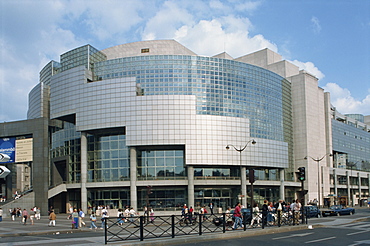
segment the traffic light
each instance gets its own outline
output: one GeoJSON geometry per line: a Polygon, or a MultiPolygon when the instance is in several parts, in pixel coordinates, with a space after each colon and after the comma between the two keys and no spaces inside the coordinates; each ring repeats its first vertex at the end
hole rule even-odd
{"type": "Polygon", "coordinates": [[[252,185],[255,181],[255,172],[254,171],[256,170],[252,169],[249,169],[249,181],[252,185]]]}
{"type": "Polygon", "coordinates": [[[299,167],[298,170],[299,171],[298,174],[298,180],[303,181],[305,180],[305,167],[299,167]]]}

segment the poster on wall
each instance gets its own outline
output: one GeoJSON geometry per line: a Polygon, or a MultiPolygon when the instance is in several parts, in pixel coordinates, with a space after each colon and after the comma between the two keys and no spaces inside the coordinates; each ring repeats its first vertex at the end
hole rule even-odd
{"type": "Polygon", "coordinates": [[[15,162],[15,145],[16,139],[14,138],[0,138],[0,153],[4,154],[10,157],[8,161],[4,163],[11,163],[15,162]]]}
{"type": "Polygon", "coordinates": [[[28,162],[33,160],[33,139],[31,138],[27,138],[25,139],[20,139],[16,140],[15,163],[16,162],[28,162]]]}

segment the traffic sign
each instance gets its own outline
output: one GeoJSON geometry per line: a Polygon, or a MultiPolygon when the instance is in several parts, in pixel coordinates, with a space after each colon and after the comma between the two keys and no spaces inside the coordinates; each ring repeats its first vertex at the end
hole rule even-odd
{"type": "Polygon", "coordinates": [[[5,178],[10,172],[11,171],[4,166],[0,166],[0,178],[5,178]]]}

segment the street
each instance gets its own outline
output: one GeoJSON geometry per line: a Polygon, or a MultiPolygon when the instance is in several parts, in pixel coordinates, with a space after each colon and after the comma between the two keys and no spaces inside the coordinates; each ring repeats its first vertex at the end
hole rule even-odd
{"type": "Polygon", "coordinates": [[[352,223],[345,225],[339,225],[309,229],[298,231],[275,234],[269,234],[261,236],[256,236],[223,240],[216,240],[205,242],[200,242],[185,244],[180,244],[178,245],[185,246],[195,245],[200,246],[225,245],[242,246],[246,245],[250,246],[266,244],[267,241],[271,245],[277,246],[296,245],[313,245],[317,246],[324,245],[336,245],[334,246],[343,245],[370,245],[370,218],[365,221],[352,223]]]}
{"type": "MultiPolygon", "coordinates": [[[[291,245],[295,244],[314,245],[370,245],[370,209],[366,208],[356,209],[355,215],[325,217],[309,219],[309,224],[314,228],[310,230],[308,225],[294,226],[285,226],[280,228],[274,227],[270,227],[263,230],[260,228],[248,229],[245,232],[241,230],[224,233],[206,233],[201,236],[197,235],[179,236],[174,238],[168,237],[164,238],[137,240],[139,239],[114,242],[109,242],[108,245],[184,245],[182,246],[195,245],[259,245],[267,243],[274,245],[291,245]]],[[[24,226],[18,222],[2,221],[0,224],[0,230],[6,235],[0,238],[0,246],[23,245],[50,245],[57,246],[74,245],[87,246],[104,245],[104,230],[91,230],[85,227],[81,229],[75,230],[67,229],[70,225],[70,221],[60,218],[56,228],[47,227],[46,218],[31,225],[24,226]],[[41,232],[43,233],[24,234],[26,231],[41,232]]]]}

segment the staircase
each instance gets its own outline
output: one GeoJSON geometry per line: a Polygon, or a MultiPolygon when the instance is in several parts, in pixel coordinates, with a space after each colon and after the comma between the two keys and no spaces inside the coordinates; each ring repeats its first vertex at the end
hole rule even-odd
{"type": "Polygon", "coordinates": [[[50,200],[50,198],[55,196],[63,192],[67,192],[66,184],[62,183],[63,184],[60,184],[48,190],[48,197],[50,200]]]}

